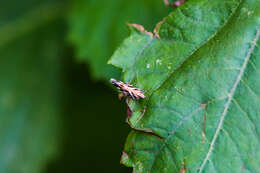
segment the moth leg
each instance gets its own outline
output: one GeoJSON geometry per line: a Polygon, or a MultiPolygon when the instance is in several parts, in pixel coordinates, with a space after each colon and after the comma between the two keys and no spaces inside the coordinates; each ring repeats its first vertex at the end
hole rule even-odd
{"type": "Polygon", "coordinates": [[[126,97],[126,103],[128,107],[129,104],[129,97],[126,97]]]}

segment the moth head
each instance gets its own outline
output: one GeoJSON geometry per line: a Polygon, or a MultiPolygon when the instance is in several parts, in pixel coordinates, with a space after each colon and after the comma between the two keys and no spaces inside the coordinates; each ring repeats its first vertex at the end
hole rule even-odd
{"type": "Polygon", "coordinates": [[[110,81],[112,84],[118,81],[114,80],[116,79],[111,78],[110,81]]]}
{"type": "Polygon", "coordinates": [[[112,78],[110,79],[110,83],[111,83],[116,86],[118,86],[118,81],[112,78]]]}

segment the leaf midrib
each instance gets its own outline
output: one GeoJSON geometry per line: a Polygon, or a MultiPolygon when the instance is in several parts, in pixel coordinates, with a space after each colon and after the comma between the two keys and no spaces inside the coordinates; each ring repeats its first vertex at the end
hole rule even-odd
{"type": "MultiPolygon", "coordinates": [[[[210,41],[219,33],[222,28],[224,28],[230,19],[236,12],[242,1],[243,0],[240,0],[237,5],[233,12],[230,15],[216,31],[203,42],[192,52],[185,58],[184,59],[174,70],[170,73],[169,73],[168,77],[164,78],[166,79],[162,81],[162,82],[158,84],[158,86],[154,88],[154,89],[151,93],[147,98],[147,103],[146,101],[144,108],[145,106],[146,108],[150,101],[150,99],[154,93],[158,90],[171,78],[174,73],[175,72],[182,67],[183,64],[193,55],[200,49],[204,46],[210,41]]],[[[134,60],[134,64],[136,64],[136,60],[141,56],[144,51],[144,48],[147,48],[151,46],[153,44],[149,44],[154,40],[158,38],[154,38],[151,40],[147,41],[143,47],[142,47],[137,55],[134,60]]],[[[170,40],[165,40],[168,41],[170,40]]],[[[133,127],[134,129],[134,126],[133,127]]]]}
{"type": "MultiPolygon", "coordinates": [[[[175,72],[182,67],[183,64],[189,60],[189,57],[193,56],[196,52],[204,46],[210,41],[219,33],[222,28],[224,28],[231,18],[236,12],[242,1],[243,0],[240,0],[237,5],[233,12],[230,15],[216,31],[203,42],[192,52],[185,58],[184,59],[171,73],[169,73],[168,77],[164,78],[166,79],[162,81],[162,82],[158,84],[158,86],[154,88],[154,89],[151,93],[147,98],[147,100],[144,107],[147,107],[153,94],[158,90],[171,78],[174,73],[175,72]]],[[[137,59],[139,59],[138,55],[139,56],[141,56],[144,50],[144,48],[147,48],[152,45],[148,43],[149,42],[154,40],[156,38],[152,38],[154,39],[147,41],[147,42],[140,50],[139,52],[135,58],[134,63],[135,64],[137,59]]]]}
{"type": "MultiPolygon", "coordinates": [[[[159,87],[155,87],[155,88],[147,99],[148,99],[145,106],[146,108],[148,103],[149,103],[150,99],[155,92],[156,91],[162,87],[171,77],[174,73],[175,72],[182,67],[183,64],[193,55],[200,49],[204,46],[210,41],[219,33],[221,29],[225,27],[232,17],[237,11],[237,10],[240,5],[242,1],[243,0],[240,0],[237,5],[233,12],[230,15],[216,31],[210,36],[209,37],[209,38],[205,40],[206,41],[200,44],[202,45],[199,45],[197,49],[196,49],[192,52],[181,62],[179,66],[178,66],[170,73],[168,77],[157,86],[159,87]]],[[[155,155],[154,158],[161,152],[165,145],[163,145],[158,151],[155,155]]],[[[152,168],[156,159],[153,159],[153,163],[151,164],[151,168],[148,170],[152,170],[152,168]]],[[[164,140],[167,141],[169,139],[170,135],[164,140]]],[[[148,48],[150,46],[149,44],[148,48]]],[[[141,54],[138,55],[141,56],[141,54]]],[[[142,48],[143,50],[143,47],[142,48]]]]}
{"type": "Polygon", "coordinates": [[[237,87],[242,78],[243,75],[249,60],[253,52],[260,35],[260,28],[258,28],[257,31],[256,35],[253,40],[249,50],[245,59],[242,66],[241,65],[240,71],[232,88],[229,94],[228,95],[228,100],[225,105],[224,108],[224,110],[221,116],[220,121],[218,125],[217,129],[211,142],[209,150],[202,164],[201,164],[199,173],[201,173],[203,170],[214,148],[215,143],[219,133],[222,127],[230,105],[234,95],[237,87]]]}
{"type": "Polygon", "coordinates": [[[222,28],[224,28],[231,18],[236,12],[242,1],[243,0],[240,0],[237,5],[233,12],[230,15],[216,31],[203,42],[192,52],[185,58],[184,59],[179,65],[180,66],[178,66],[174,69],[173,70],[166,79],[159,84],[158,87],[155,87],[154,91],[150,94],[153,95],[153,93],[162,87],[167,81],[168,80],[170,79],[174,72],[175,72],[182,67],[182,66],[189,58],[190,57],[194,55],[195,53],[209,42],[219,33],[222,28]]]}

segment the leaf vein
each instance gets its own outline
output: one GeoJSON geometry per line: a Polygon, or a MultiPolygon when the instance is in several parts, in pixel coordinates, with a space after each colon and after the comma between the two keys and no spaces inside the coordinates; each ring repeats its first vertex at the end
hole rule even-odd
{"type": "Polygon", "coordinates": [[[173,128],[169,134],[169,136],[165,138],[165,139],[162,146],[161,147],[155,155],[153,162],[151,165],[152,165],[150,170],[152,170],[153,167],[158,155],[163,149],[166,145],[167,140],[172,136],[174,135],[178,128],[182,126],[183,122],[190,119],[191,117],[192,119],[192,116],[200,110],[203,108],[200,106],[195,109],[187,116],[182,119],[175,128],[173,128]]]}
{"type": "Polygon", "coordinates": [[[190,57],[193,55],[200,49],[204,46],[217,35],[222,28],[224,28],[230,19],[237,10],[240,5],[242,0],[240,1],[239,2],[237,6],[234,10],[230,15],[216,31],[206,40],[202,43],[185,58],[184,59],[171,73],[170,72],[167,78],[160,83],[158,85],[151,94],[151,96],[152,96],[154,92],[161,88],[171,77],[174,73],[175,72],[182,67],[182,66],[189,58],[190,57]]]}
{"type": "Polygon", "coordinates": [[[137,74],[135,70],[134,69],[137,59],[143,54],[144,50],[150,46],[155,39],[156,38],[150,37],[152,38],[148,41],[147,41],[146,45],[145,43],[144,45],[137,54],[134,59],[134,62],[132,67],[132,71],[134,71],[134,72],[137,77],[137,74]]]}
{"type": "Polygon", "coordinates": [[[224,110],[220,118],[220,120],[216,131],[211,142],[208,152],[206,155],[206,156],[201,165],[199,172],[200,173],[202,172],[206,164],[206,163],[211,155],[212,152],[217,138],[221,128],[222,128],[223,124],[224,121],[226,116],[233,97],[235,93],[237,87],[243,75],[249,60],[253,52],[256,45],[256,43],[259,38],[260,33],[260,29],[258,29],[255,37],[252,42],[251,46],[241,67],[240,71],[232,88],[229,94],[228,95],[228,99],[224,107],[224,110]]]}
{"type": "Polygon", "coordinates": [[[243,80],[241,80],[241,82],[248,90],[248,91],[258,98],[260,98],[259,94],[258,96],[257,93],[243,80]]]}
{"type": "Polygon", "coordinates": [[[234,140],[230,135],[228,131],[223,128],[222,129],[222,130],[231,141],[235,147],[238,154],[238,156],[240,160],[243,164],[244,167],[251,172],[256,172],[254,171],[253,171],[246,166],[245,161],[242,157],[240,152],[239,151],[238,146],[236,142],[234,140]]]}
{"type": "Polygon", "coordinates": [[[218,173],[218,171],[217,171],[215,166],[212,160],[210,158],[209,161],[212,165],[215,173],[218,173]]]}
{"type": "Polygon", "coordinates": [[[242,107],[236,99],[233,99],[233,101],[237,106],[240,110],[242,112],[245,114],[249,121],[252,125],[253,127],[253,131],[256,133],[254,133],[257,139],[260,141],[260,137],[256,130],[256,125],[253,120],[252,120],[248,114],[242,107]]]}

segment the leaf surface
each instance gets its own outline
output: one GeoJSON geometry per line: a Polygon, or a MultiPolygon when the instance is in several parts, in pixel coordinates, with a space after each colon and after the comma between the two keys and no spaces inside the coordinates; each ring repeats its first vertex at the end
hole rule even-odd
{"type": "Polygon", "coordinates": [[[132,166],[137,173],[156,172],[164,173],[173,172],[235,172],[260,172],[260,130],[258,126],[260,122],[260,77],[260,52],[259,48],[260,22],[259,1],[253,0],[238,0],[194,1],[190,0],[176,9],[159,24],[153,36],[143,33],[136,28],[132,27],[132,33],[114,54],[110,61],[114,65],[121,68],[124,73],[124,80],[145,91],[147,98],[142,101],[131,101],[130,106],[133,112],[128,124],[136,130],[131,132],[126,142],[124,154],[121,161],[128,166],[132,166]]]}
{"type": "Polygon", "coordinates": [[[167,15],[170,9],[164,6],[163,1],[153,0],[132,0],[130,1],[114,0],[109,1],[105,0],[98,1],[92,0],[87,1],[85,0],[77,0],[73,2],[73,7],[68,16],[69,26],[69,40],[75,47],[75,51],[76,55],[80,61],[88,63],[93,77],[97,79],[108,79],[112,77],[117,78],[121,75],[118,69],[112,66],[107,64],[108,59],[119,44],[127,35],[128,31],[125,25],[126,22],[133,23],[141,23],[149,29],[151,29],[163,16],[167,15]]]}

